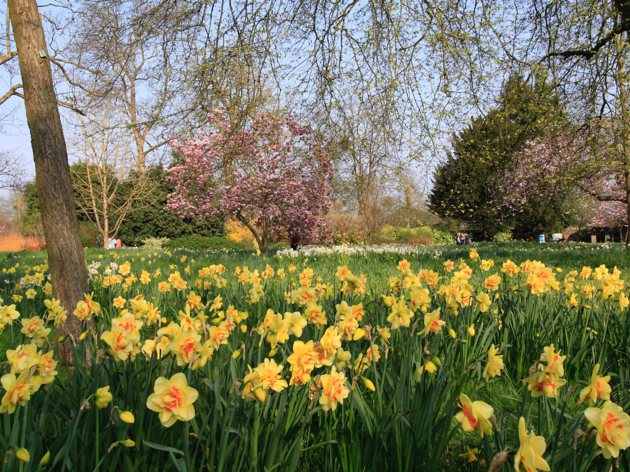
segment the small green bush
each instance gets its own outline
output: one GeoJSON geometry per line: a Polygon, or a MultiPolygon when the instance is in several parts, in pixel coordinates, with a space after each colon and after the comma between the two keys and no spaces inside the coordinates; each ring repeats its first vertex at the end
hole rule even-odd
{"type": "Polygon", "coordinates": [[[204,250],[229,249],[240,249],[244,248],[244,245],[222,237],[207,237],[195,235],[190,235],[173,239],[167,242],[164,246],[165,248],[176,249],[181,248],[191,250],[204,250]]]}
{"type": "Polygon", "coordinates": [[[455,236],[451,232],[447,230],[433,228],[432,233],[431,239],[433,244],[451,244],[455,242],[455,236]]]}
{"type": "Polygon", "coordinates": [[[379,231],[378,236],[379,238],[401,242],[405,242],[419,240],[432,240],[432,232],[429,227],[423,226],[414,228],[400,227],[395,227],[390,225],[386,225],[379,231]]]}
{"type": "Polygon", "coordinates": [[[150,237],[142,240],[143,248],[148,249],[161,249],[165,247],[165,246],[171,239],[164,237],[162,238],[150,237]]]}
{"type": "Polygon", "coordinates": [[[492,241],[500,243],[514,242],[514,239],[511,231],[505,231],[504,232],[500,232],[495,234],[492,241]]]}

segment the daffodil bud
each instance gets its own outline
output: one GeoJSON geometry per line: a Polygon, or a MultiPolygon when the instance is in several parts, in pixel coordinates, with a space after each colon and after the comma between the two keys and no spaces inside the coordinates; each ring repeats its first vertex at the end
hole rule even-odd
{"type": "Polygon", "coordinates": [[[130,439],[126,439],[119,442],[126,447],[131,448],[129,447],[134,447],[136,443],[132,440],[130,439]]]}
{"type": "Polygon", "coordinates": [[[358,328],[355,332],[353,336],[353,340],[359,340],[364,337],[366,333],[364,329],[358,328]]]}
{"type": "Polygon", "coordinates": [[[240,350],[235,350],[232,355],[233,360],[234,359],[237,359],[240,355],[240,350]]]}
{"type": "Polygon", "coordinates": [[[448,332],[450,336],[454,339],[457,337],[456,332],[451,327],[448,332]]]}
{"type": "Polygon", "coordinates": [[[57,343],[62,343],[67,339],[68,335],[66,334],[67,335],[63,335],[58,338],[57,343]]]}
{"type": "Polygon", "coordinates": [[[87,336],[89,332],[90,331],[86,331],[82,333],[79,338],[80,341],[84,340],[87,336]]]}
{"type": "Polygon", "coordinates": [[[434,373],[437,371],[437,367],[436,366],[432,361],[428,361],[425,365],[425,367],[426,371],[430,373],[434,373]]]}
{"type": "Polygon", "coordinates": [[[135,423],[135,418],[133,414],[131,412],[127,411],[123,411],[119,416],[122,421],[126,423],[131,424],[135,423]]]}
{"type": "Polygon", "coordinates": [[[459,341],[463,344],[467,344],[468,342],[469,341],[463,339],[459,341]]]}
{"type": "Polygon", "coordinates": [[[365,387],[370,390],[373,391],[375,391],[375,387],[372,381],[366,378],[364,378],[362,377],[363,382],[365,387]]]}
{"type": "Polygon", "coordinates": [[[470,336],[474,336],[475,334],[474,324],[470,326],[467,330],[470,335],[470,336]]]}
{"type": "Polygon", "coordinates": [[[242,326],[241,324],[241,331],[244,333],[248,332],[247,331],[247,326],[243,324],[242,326]]]}
{"type": "Polygon", "coordinates": [[[27,449],[23,448],[14,447],[13,449],[19,461],[26,463],[30,462],[30,455],[27,449]]]}
{"type": "Polygon", "coordinates": [[[276,349],[272,349],[269,353],[270,358],[271,357],[276,355],[275,354],[277,353],[277,350],[276,349]]]}
{"type": "Polygon", "coordinates": [[[264,403],[266,398],[266,393],[264,389],[262,388],[257,388],[253,393],[257,400],[261,402],[262,403],[264,403]]]}
{"type": "Polygon", "coordinates": [[[440,365],[441,367],[441,361],[438,357],[434,357],[433,356],[432,361],[435,365],[439,367],[440,365]]]}
{"type": "Polygon", "coordinates": [[[48,463],[50,459],[50,451],[48,450],[47,452],[42,458],[39,463],[38,468],[41,469],[45,467],[48,463]]]}

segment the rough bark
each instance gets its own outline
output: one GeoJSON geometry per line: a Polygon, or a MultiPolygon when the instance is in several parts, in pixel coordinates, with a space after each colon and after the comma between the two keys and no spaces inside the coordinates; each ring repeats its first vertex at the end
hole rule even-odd
{"type": "MultiPolygon", "coordinates": [[[[54,296],[68,312],[68,318],[58,334],[71,334],[77,341],[81,331],[81,322],[72,314],[77,304],[88,291],[87,275],[74,202],[66,145],[54,90],[50,62],[40,16],[36,0],[9,0],[11,19],[21,72],[27,121],[30,131],[36,171],[36,181],[39,197],[44,233],[48,250],[48,258],[54,296]]],[[[59,359],[66,364],[73,364],[73,358],[69,339],[59,345],[59,359]]]]}

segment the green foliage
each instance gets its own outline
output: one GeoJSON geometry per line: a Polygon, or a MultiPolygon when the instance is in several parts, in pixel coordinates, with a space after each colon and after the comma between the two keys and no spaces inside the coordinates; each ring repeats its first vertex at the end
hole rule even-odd
{"type": "MultiPolygon", "coordinates": [[[[166,172],[162,166],[155,166],[147,169],[147,178],[153,179],[153,190],[149,196],[142,200],[134,202],[132,209],[125,217],[116,236],[121,239],[123,245],[135,247],[141,246],[143,240],[151,237],[172,239],[184,236],[197,235],[209,237],[225,236],[224,220],[217,218],[207,218],[200,221],[194,220],[185,220],[170,212],[165,210],[168,195],[173,189],[171,185],[165,182],[166,172]]],[[[34,181],[27,183],[25,188],[26,208],[26,216],[24,222],[24,233],[29,234],[43,234],[37,189],[34,181]]],[[[81,229],[82,243],[84,247],[95,247],[99,246],[88,227],[92,225],[86,215],[77,208],[77,215],[81,229]]],[[[75,172],[81,172],[81,168],[76,165],[72,167],[75,172]]],[[[75,199],[79,190],[75,188],[75,199]]]]}
{"type": "Polygon", "coordinates": [[[452,244],[455,240],[455,236],[449,231],[444,229],[434,228],[431,231],[431,236],[432,244],[452,244]]]}
{"type": "Polygon", "coordinates": [[[171,240],[168,238],[157,238],[152,237],[142,240],[144,250],[145,249],[161,249],[171,240]]]}
{"type": "Polygon", "coordinates": [[[155,166],[147,170],[147,177],[155,181],[155,186],[152,195],[145,201],[137,202],[124,220],[117,235],[126,246],[140,246],[143,240],[150,237],[175,239],[186,236],[196,235],[208,237],[217,237],[225,235],[224,222],[221,218],[206,218],[200,221],[194,220],[184,220],[175,214],[165,210],[168,194],[173,191],[173,187],[165,181],[167,175],[162,166],[155,166]]]}
{"type": "MultiPolygon", "coordinates": [[[[557,121],[562,114],[557,100],[551,96],[549,88],[541,78],[533,89],[518,76],[514,76],[507,83],[498,99],[499,106],[482,117],[475,118],[467,128],[451,137],[452,151],[447,153],[447,160],[438,167],[434,175],[434,184],[430,197],[429,208],[440,217],[457,219],[468,224],[475,239],[490,240],[495,233],[502,231],[512,223],[526,230],[539,222],[515,220],[511,214],[501,214],[493,201],[494,179],[513,164],[514,155],[530,140],[542,135],[549,125],[557,121]]],[[[557,219],[557,212],[548,211],[542,215],[530,211],[537,218],[548,218],[550,213],[557,219]]],[[[553,224],[545,220],[546,225],[553,224]]]]}
{"type": "Polygon", "coordinates": [[[80,221],[79,226],[81,238],[81,243],[84,248],[92,248],[101,247],[98,241],[102,241],[102,237],[91,223],[86,221],[80,221]]]}
{"type": "Polygon", "coordinates": [[[347,231],[337,231],[332,234],[332,239],[331,244],[336,245],[352,245],[363,244],[364,240],[363,236],[358,231],[352,230],[347,231]]]}
{"type": "Polygon", "coordinates": [[[418,242],[436,244],[449,244],[454,242],[454,237],[451,232],[441,227],[431,229],[426,226],[422,226],[414,228],[404,227],[395,227],[390,225],[386,225],[379,231],[379,237],[387,240],[399,242],[408,242],[413,244],[418,242]]]}
{"type": "Polygon", "coordinates": [[[196,251],[200,251],[222,249],[239,249],[244,248],[244,245],[223,237],[208,237],[196,235],[189,236],[185,236],[173,239],[164,244],[164,248],[179,249],[181,248],[196,251]]]}
{"type": "Polygon", "coordinates": [[[514,240],[512,233],[509,231],[503,231],[497,233],[493,236],[493,240],[494,242],[503,243],[513,242],[514,240]]]}
{"type": "Polygon", "coordinates": [[[384,238],[396,241],[407,241],[415,239],[425,238],[432,239],[432,231],[429,227],[423,226],[415,228],[401,227],[396,227],[389,225],[385,225],[379,232],[378,237],[384,238]]]}
{"type": "Polygon", "coordinates": [[[34,180],[25,184],[24,191],[24,196],[26,204],[26,209],[23,221],[22,232],[27,235],[43,235],[43,228],[36,185],[34,180]]]}

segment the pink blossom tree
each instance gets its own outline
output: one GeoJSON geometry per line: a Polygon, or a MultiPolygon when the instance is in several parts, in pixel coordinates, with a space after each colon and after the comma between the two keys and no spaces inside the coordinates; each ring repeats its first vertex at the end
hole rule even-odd
{"type": "Polygon", "coordinates": [[[300,232],[307,241],[318,242],[329,235],[323,218],[331,206],[329,198],[332,169],[325,143],[314,138],[309,128],[301,125],[290,115],[273,116],[269,114],[260,114],[242,127],[232,127],[228,115],[216,110],[208,116],[212,130],[201,134],[200,139],[187,141],[182,144],[174,140],[170,143],[185,155],[185,163],[171,168],[168,180],[176,185],[166,207],[183,218],[218,216],[236,218],[251,231],[261,252],[266,253],[270,242],[287,236],[288,229],[292,227],[300,232]]]}
{"type": "Polygon", "coordinates": [[[563,205],[574,210],[577,203],[588,204],[589,212],[578,211],[585,219],[578,224],[590,226],[604,226],[616,228],[627,226],[629,193],[627,189],[628,174],[624,171],[623,149],[615,139],[615,132],[610,123],[594,123],[595,132],[588,133],[570,129],[556,129],[537,139],[529,142],[520,152],[516,153],[513,167],[505,171],[494,183],[495,204],[502,210],[501,214],[515,216],[534,211],[544,214],[554,207],[563,211],[563,205]]]}
{"type": "Polygon", "coordinates": [[[565,213],[564,202],[569,200],[576,194],[576,169],[581,167],[582,154],[576,151],[582,143],[576,141],[575,136],[570,136],[564,133],[551,133],[526,143],[523,149],[515,153],[513,165],[498,176],[492,184],[493,194],[493,202],[498,209],[497,214],[506,219],[532,225],[529,231],[546,231],[548,225],[565,213]]]}

